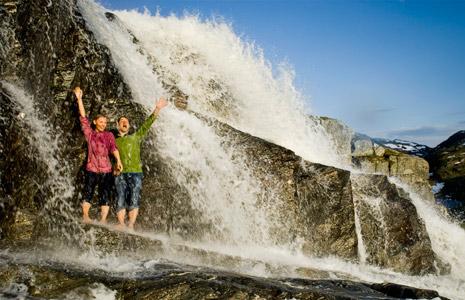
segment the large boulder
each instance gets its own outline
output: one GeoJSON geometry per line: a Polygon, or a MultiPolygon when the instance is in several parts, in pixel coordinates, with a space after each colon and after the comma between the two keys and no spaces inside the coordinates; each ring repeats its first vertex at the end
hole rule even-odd
{"type": "Polygon", "coordinates": [[[415,156],[406,154],[398,151],[383,147],[375,143],[372,146],[371,154],[368,155],[368,150],[362,155],[354,155],[352,159],[354,166],[368,173],[376,173],[385,175],[395,177],[410,186],[413,191],[419,194],[423,198],[433,202],[434,198],[429,181],[429,164],[425,159],[415,156]]]}
{"type": "MultiPolygon", "coordinates": [[[[109,117],[111,124],[122,109],[138,126],[146,116],[144,109],[133,102],[130,90],[114,65],[109,50],[95,41],[93,34],[86,29],[85,23],[73,2],[52,1],[47,5],[29,0],[0,3],[1,22],[5,29],[0,31],[1,39],[12,45],[1,54],[0,73],[3,80],[0,96],[1,105],[0,132],[1,145],[0,180],[2,196],[0,208],[2,239],[18,240],[23,239],[32,241],[52,231],[67,239],[84,233],[75,221],[79,216],[79,201],[82,182],[82,166],[86,153],[85,142],[80,129],[71,89],[78,84],[85,90],[84,101],[88,112],[92,115],[103,113],[109,117]],[[7,87],[14,84],[27,91],[38,118],[48,125],[46,132],[59,142],[60,148],[45,158],[37,154],[40,150],[32,137],[31,124],[26,124],[12,92],[7,87]],[[69,178],[72,183],[63,188],[49,179],[69,178]],[[47,158],[62,162],[51,167],[47,158]]],[[[222,139],[222,147],[231,153],[233,162],[244,161],[263,193],[259,194],[256,208],[269,211],[269,240],[278,245],[300,244],[305,253],[318,256],[334,255],[353,261],[358,260],[358,252],[351,172],[306,161],[289,150],[235,129],[219,121],[192,114],[200,123],[211,127],[222,139]]],[[[169,164],[155,151],[146,150],[158,138],[152,135],[142,149],[145,176],[140,219],[140,225],[151,230],[174,233],[190,239],[201,239],[207,235],[217,237],[214,226],[203,218],[204,212],[195,206],[185,186],[180,185],[169,164]]],[[[429,248],[429,240],[423,226],[397,227],[393,224],[392,239],[402,239],[413,234],[410,229],[423,239],[413,239],[411,246],[397,249],[396,257],[403,258],[415,253],[410,247],[429,248]]],[[[401,266],[391,259],[372,258],[372,262],[404,272],[418,274],[433,271],[434,259],[415,268],[410,263],[401,266]]],[[[413,207],[403,211],[400,204],[392,210],[403,219],[419,219],[413,207]]],[[[380,194],[389,201],[391,186],[380,184],[380,194]]],[[[402,168],[396,167],[396,174],[403,174],[402,168]]],[[[170,88],[176,98],[176,88],[170,88]]],[[[372,250],[374,257],[380,250],[372,250]]],[[[348,145],[342,139],[340,145],[348,145]]],[[[432,257],[425,249],[426,257],[432,257]]]]}
{"type": "Polygon", "coordinates": [[[305,161],[289,150],[239,131],[219,122],[213,121],[219,135],[226,136],[234,151],[245,154],[247,163],[253,174],[261,183],[265,189],[274,191],[277,198],[271,203],[277,214],[276,235],[282,237],[279,239],[289,241],[289,236],[300,237],[304,242],[303,248],[306,253],[319,256],[336,255],[352,260],[357,258],[357,242],[355,230],[354,213],[349,172],[339,169],[305,161]]]}
{"type": "Polygon", "coordinates": [[[419,274],[435,272],[447,272],[448,267],[438,260],[432,249],[423,221],[415,217],[417,211],[405,192],[389,182],[385,176],[379,175],[352,175],[353,193],[357,208],[361,226],[361,234],[363,241],[363,248],[366,255],[366,261],[372,264],[390,268],[402,272],[407,272],[413,274],[419,274]]]}
{"type": "Polygon", "coordinates": [[[374,144],[370,137],[358,133],[353,135],[351,142],[352,157],[374,156],[372,155],[376,154],[374,152],[374,144]]]}

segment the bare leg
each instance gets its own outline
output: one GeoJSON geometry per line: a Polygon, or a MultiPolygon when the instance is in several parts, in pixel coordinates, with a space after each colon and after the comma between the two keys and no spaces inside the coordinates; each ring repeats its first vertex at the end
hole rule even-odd
{"type": "Polygon", "coordinates": [[[129,219],[128,228],[132,230],[134,229],[134,225],[136,221],[138,214],[138,208],[133,208],[135,209],[130,210],[128,214],[129,215],[129,219]]]}
{"type": "Polygon", "coordinates": [[[124,229],[126,228],[125,221],[126,209],[122,209],[117,212],[118,225],[116,226],[118,230],[119,229],[124,229]]]}
{"type": "Polygon", "coordinates": [[[100,223],[105,224],[107,223],[107,217],[109,210],[110,207],[108,205],[104,205],[100,207],[101,209],[101,216],[100,223]]]}
{"type": "Polygon", "coordinates": [[[92,221],[89,216],[89,212],[91,205],[89,202],[84,201],[81,205],[82,206],[82,210],[83,214],[82,221],[84,223],[92,223],[92,221]]]}

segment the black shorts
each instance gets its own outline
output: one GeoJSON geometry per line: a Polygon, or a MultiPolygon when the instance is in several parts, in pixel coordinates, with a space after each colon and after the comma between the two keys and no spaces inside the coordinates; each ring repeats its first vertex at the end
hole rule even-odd
{"type": "Polygon", "coordinates": [[[83,202],[92,203],[94,192],[97,185],[98,187],[98,194],[99,198],[98,205],[100,206],[109,205],[110,200],[110,196],[113,188],[113,176],[111,172],[107,173],[96,173],[85,170],[85,184],[84,189],[83,202]]]}

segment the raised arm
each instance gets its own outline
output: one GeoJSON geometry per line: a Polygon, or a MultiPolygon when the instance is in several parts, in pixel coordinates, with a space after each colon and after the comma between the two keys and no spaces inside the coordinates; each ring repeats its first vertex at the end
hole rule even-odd
{"type": "Polygon", "coordinates": [[[158,116],[160,112],[163,108],[167,106],[168,102],[165,98],[161,97],[157,102],[155,106],[155,108],[152,113],[144,122],[138,130],[137,130],[135,134],[141,137],[146,135],[150,127],[158,116]]]}
{"type": "Polygon", "coordinates": [[[80,117],[81,128],[87,141],[89,141],[90,138],[92,134],[92,130],[89,121],[86,116],[85,114],[85,110],[82,99],[82,95],[83,93],[80,87],[76,87],[73,91],[77,99],[80,117]]]}
{"type": "Polygon", "coordinates": [[[164,97],[160,97],[156,104],[154,111],[152,113],[156,118],[161,110],[162,109],[167,106],[168,102],[167,101],[164,97]]]}
{"type": "Polygon", "coordinates": [[[80,87],[75,87],[73,91],[77,99],[78,103],[79,112],[81,117],[86,117],[85,113],[85,109],[83,104],[82,97],[83,93],[80,87]]]}

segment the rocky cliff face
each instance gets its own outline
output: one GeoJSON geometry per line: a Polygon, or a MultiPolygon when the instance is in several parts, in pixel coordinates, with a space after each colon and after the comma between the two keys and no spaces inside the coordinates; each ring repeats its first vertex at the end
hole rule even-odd
{"type": "Polygon", "coordinates": [[[322,125],[334,140],[340,154],[344,157],[345,161],[350,165],[368,173],[375,173],[395,177],[407,184],[416,192],[424,198],[433,202],[434,198],[429,181],[429,167],[428,162],[425,157],[429,150],[425,146],[409,143],[404,141],[395,147],[386,140],[378,139],[373,139],[365,135],[353,132],[351,129],[338,120],[324,117],[314,117],[322,125]]]}
{"type": "MultiPolygon", "coordinates": [[[[428,257],[435,257],[430,247],[423,223],[415,217],[416,210],[405,192],[389,182],[385,176],[379,175],[354,175],[352,181],[354,196],[358,210],[366,255],[366,261],[375,265],[386,266],[402,272],[408,269],[414,274],[435,271],[435,266],[430,265],[428,257]],[[399,214],[400,210],[404,213],[399,214]]],[[[447,269],[439,265],[441,272],[447,269]]]]}
{"type": "MultiPolygon", "coordinates": [[[[2,47],[0,64],[0,77],[2,81],[1,95],[3,124],[1,133],[3,153],[1,180],[5,205],[0,209],[6,220],[16,220],[18,215],[29,216],[36,216],[42,212],[51,193],[46,164],[34,148],[34,141],[28,138],[36,124],[25,124],[23,107],[14,101],[14,97],[5,91],[5,84],[12,83],[28,91],[34,100],[33,106],[37,114],[59,140],[59,149],[49,149],[60,151],[55,154],[66,167],[62,176],[73,176],[79,188],[82,181],[80,177],[80,168],[85,157],[84,141],[77,121],[76,108],[70,90],[74,85],[82,85],[86,91],[86,109],[90,114],[105,113],[110,117],[110,121],[115,120],[116,112],[129,104],[133,108],[127,113],[141,115],[142,110],[129,102],[130,94],[126,86],[111,62],[108,50],[96,43],[91,33],[86,30],[82,19],[72,3],[63,1],[47,5],[47,3],[30,1],[2,1],[0,11],[2,22],[1,39],[9,43],[2,47]],[[17,145],[12,149],[8,145],[17,145]]],[[[3,237],[10,235],[12,222],[1,223],[3,237]]],[[[78,187],[74,198],[65,200],[78,203],[78,187]]]]}
{"type": "Polygon", "coordinates": [[[427,157],[428,161],[430,162],[433,179],[443,184],[442,188],[436,196],[442,200],[454,200],[460,202],[453,209],[463,220],[465,213],[465,158],[465,131],[459,131],[454,134],[445,141],[433,149],[427,157]]]}
{"type": "Polygon", "coordinates": [[[364,140],[362,141],[356,141],[352,161],[355,166],[366,172],[383,174],[389,176],[395,177],[399,179],[412,187],[412,189],[424,198],[434,202],[434,197],[431,190],[431,186],[429,182],[429,167],[428,162],[424,159],[380,146],[372,143],[372,141],[364,140]]]}
{"type": "MultiPolygon", "coordinates": [[[[79,193],[82,183],[81,168],[85,158],[85,142],[80,130],[71,89],[78,84],[85,90],[84,102],[90,115],[105,113],[113,122],[119,111],[124,111],[137,125],[146,117],[144,109],[131,101],[131,92],[112,62],[108,49],[98,43],[88,30],[74,3],[57,1],[46,3],[24,1],[0,1],[1,28],[0,35],[2,41],[7,41],[1,52],[0,71],[2,86],[0,97],[1,104],[0,139],[2,204],[0,208],[2,239],[11,241],[21,239],[32,241],[53,226],[42,225],[45,215],[53,215],[52,224],[79,215],[79,193]],[[66,167],[57,169],[60,177],[72,178],[73,195],[67,198],[48,200],[57,190],[49,183],[50,172],[44,160],[38,155],[34,139],[28,139],[32,124],[24,124],[21,106],[17,105],[9,87],[11,83],[29,92],[37,115],[51,128],[60,146],[54,156],[66,167]],[[26,233],[23,238],[18,232],[26,233]]],[[[404,194],[388,183],[385,176],[366,175],[367,186],[354,180],[354,175],[347,171],[302,160],[291,151],[240,131],[218,121],[193,114],[201,122],[213,128],[224,141],[224,146],[232,150],[237,157],[245,157],[246,163],[259,183],[277,197],[265,197],[257,204],[274,212],[271,230],[277,243],[301,240],[304,252],[316,256],[334,255],[353,261],[359,260],[355,210],[360,209],[362,239],[367,247],[367,262],[411,274],[435,273],[435,257],[424,225],[404,194]],[[370,197],[383,199],[379,207],[370,202],[370,197]]],[[[211,223],[201,218],[202,212],[193,206],[185,187],[178,184],[170,167],[157,153],[143,148],[145,171],[143,198],[140,220],[143,227],[155,231],[174,232],[186,238],[196,239],[217,234],[211,223]]],[[[368,157],[380,157],[379,172],[406,178],[422,178],[427,170],[421,161],[409,161],[410,157],[392,154],[373,149],[372,153],[355,157],[360,164],[368,157]]],[[[158,138],[152,135],[146,144],[156,144],[158,138]]],[[[173,98],[177,97],[176,89],[172,87],[173,98]]]]}

